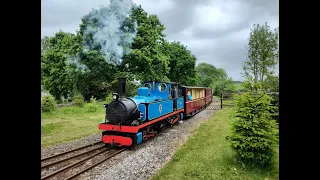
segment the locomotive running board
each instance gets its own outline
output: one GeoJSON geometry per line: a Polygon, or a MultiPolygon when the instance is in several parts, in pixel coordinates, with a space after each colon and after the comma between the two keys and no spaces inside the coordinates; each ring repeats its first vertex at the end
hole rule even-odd
{"type": "Polygon", "coordinates": [[[123,132],[132,133],[137,133],[139,130],[140,129],[152,124],[169,117],[176,114],[184,111],[183,107],[182,109],[179,110],[166,115],[156,119],[150,121],[141,125],[137,126],[123,126],[115,125],[100,123],[98,126],[98,127],[100,130],[111,131],[123,132]]]}

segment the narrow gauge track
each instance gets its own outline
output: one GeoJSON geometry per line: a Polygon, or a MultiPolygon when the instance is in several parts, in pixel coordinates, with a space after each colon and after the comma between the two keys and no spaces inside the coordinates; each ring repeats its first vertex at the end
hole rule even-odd
{"type": "MultiPolygon", "coordinates": [[[[125,148],[121,149],[109,149],[103,146],[98,147],[87,151],[70,156],[66,158],[55,161],[41,166],[41,171],[48,170],[49,167],[53,167],[54,165],[61,166],[63,162],[65,162],[69,160],[74,159],[77,157],[82,159],[83,160],[78,160],[74,162],[72,164],[64,165],[61,169],[61,167],[57,170],[53,172],[49,173],[47,172],[45,176],[41,177],[41,180],[57,177],[58,177],[58,179],[64,178],[62,179],[71,179],[83,173],[92,168],[109,159],[117,154],[118,154],[126,150],[125,148]],[[64,173],[72,170],[76,168],[76,173],[72,172],[69,176],[64,173]],[[92,159],[92,164],[88,166],[88,165],[81,166],[92,159]],[[103,153],[105,153],[103,157],[102,155],[101,157],[94,161],[93,159],[103,153]],[[91,153],[96,152],[93,154],[91,153]],[[92,154],[89,156],[87,155],[92,154]],[[82,158],[85,157],[84,159],[82,158]]],[[[93,144],[74,149],[69,151],[48,157],[41,159],[41,162],[44,162],[50,159],[61,157],[63,156],[88,147],[97,145],[102,144],[102,142],[98,142],[93,144]]]]}
{"type": "Polygon", "coordinates": [[[41,159],[41,163],[42,162],[46,161],[50,159],[57,158],[64,155],[75,152],[76,151],[86,148],[97,145],[102,144],[102,141],[98,141],[98,142],[84,146],[70,150],[59,154],[54,155],[47,157],[41,159]]]}

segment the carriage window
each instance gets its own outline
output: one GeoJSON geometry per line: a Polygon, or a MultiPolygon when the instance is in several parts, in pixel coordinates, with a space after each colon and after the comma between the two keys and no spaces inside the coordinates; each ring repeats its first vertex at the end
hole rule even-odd
{"type": "Polygon", "coordinates": [[[151,89],[151,85],[149,83],[145,83],[144,86],[148,88],[150,90],[151,89]]]}
{"type": "Polygon", "coordinates": [[[161,83],[158,85],[158,89],[160,92],[164,92],[166,89],[166,84],[165,83],[161,83]]]}
{"type": "Polygon", "coordinates": [[[169,93],[168,91],[169,95],[169,98],[172,97],[172,89],[170,85],[169,87],[169,93]]]}

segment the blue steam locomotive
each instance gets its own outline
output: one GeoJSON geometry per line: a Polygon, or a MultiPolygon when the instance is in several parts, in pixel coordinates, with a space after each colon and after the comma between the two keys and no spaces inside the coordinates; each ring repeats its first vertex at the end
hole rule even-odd
{"type": "Polygon", "coordinates": [[[151,81],[142,83],[143,87],[139,87],[137,96],[131,97],[125,97],[124,95],[126,83],[126,78],[118,78],[118,93],[113,93],[113,101],[103,106],[106,108],[106,117],[104,123],[99,124],[98,129],[103,130],[102,135],[102,141],[107,145],[115,146],[122,147],[120,146],[132,147],[154,136],[158,133],[164,130],[168,126],[173,124],[187,116],[192,115],[198,112],[210,103],[212,99],[212,89],[210,88],[182,86],[178,83],[171,82],[151,81]],[[200,92],[203,92],[203,97],[197,98],[190,100],[188,96],[192,90],[200,92]],[[206,92],[211,92],[211,96],[205,96],[206,92]],[[190,110],[186,111],[186,106],[190,110]]]}

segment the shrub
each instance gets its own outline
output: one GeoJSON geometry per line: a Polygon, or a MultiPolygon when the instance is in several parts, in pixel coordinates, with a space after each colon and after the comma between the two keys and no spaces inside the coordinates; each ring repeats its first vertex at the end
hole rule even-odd
{"type": "Polygon", "coordinates": [[[96,98],[95,98],[92,96],[91,95],[90,102],[91,103],[96,104],[96,98]]]}
{"type": "Polygon", "coordinates": [[[265,94],[261,93],[255,94],[248,92],[241,95],[235,95],[234,99],[235,101],[235,110],[231,117],[233,118],[232,133],[229,139],[232,147],[241,158],[244,162],[248,163],[259,164],[263,166],[270,163],[275,153],[274,148],[278,141],[277,132],[277,126],[276,122],[272,118],[270,111],[275,107],[270,105],[272,98],[265,94]]]}
{"type": "Polygon", "coordinates": [[[45,96],[42,97],[41,106],[41,111],[44,112],[49,112],[55,110],[56,106],[56,104],[54,100],[54,97],[49,95],[45,96]]]}
{"type": "Polygon", "coordinates": [[[77,94],[79,95],[74,96],[73,101],[74,101],[74,105],[78,107],[84,107],[84,103],[85,104],[83,96],[81,94],[77,94]]]}
{"type": "Polygon", "coordinates": [[[88,103],[87,108],[88,106],[88,112],[96,112],[99,106],[96,104],[92,103],[88,103]]]}
{"type": "Polygon", "coordinates": [[[272,118],[276,120],[277,123],[279,123],[279,94],[271,94],[272,99],[273,98],[271,102],[272,105],[276,107],[275,109],[270,111],[272,114],[272,118]]]}
{"type": "Polygon", "coordinates": [[[96,112],[99,106],[98,105],[96,102],[96,98],[95,98],[92,96],[91,95],[90,102],[88,105],[88,111],[91,112],[96,112]]]}

